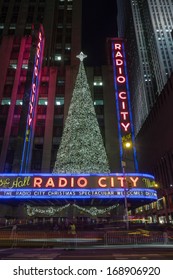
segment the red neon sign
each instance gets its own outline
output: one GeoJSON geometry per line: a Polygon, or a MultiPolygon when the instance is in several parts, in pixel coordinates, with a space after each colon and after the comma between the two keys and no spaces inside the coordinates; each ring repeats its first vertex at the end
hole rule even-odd
{"type": "Polygon", "coordinates": [[[28,123],[28,129],[29,129],[33,120],[33,115],[32,117],[34,106],[34,105],[36,97],[36,93],[37,87],[36,85],[38,77],[39,71],[39,65],[40,59],[42,38],[42,34],[40,30],[38,38],[39,37],[37,46],[36,55],[35,63],[33,77],[33,81],[31,89],[31,96],[29,106],[28,123]]]}
{"type": "MultiPolygon", "coordinates": [[[[34,177],[33,184],[33,188],[82,188],[86,188],[91,185],[90,178],[82,177],[78,177],[76,178],[72,177],[66,178],[68,177],[59,177],[55,179],[54,177],[42,178],[44,177],[34,177]]],[[[111,188],[124,187],[124,176],[118,177],[100,177],[96,178],[95,185],[96,186],[100,188],[111,188]]],[[[141,179],[137,176],[135,177],[127,177],[128,181],[131,185],[132,187],[136,188],[138,185],[138,183],[141,184],[141,179]]]]}
{"type": "Polygon", "coordinates": [[[124,59],[122,47],[122,43],[114,43],[114,55],[116,71],[116,80],[118,87],[118,89],[121,89],[121,91],[118,92],[119,110],[120,110],[119,115],[120,119],[120,123],[123,134],[125,133],[126,134],[130,132],[130,121],[128,105],[128,100],[126,88],[126,78],[124,70],[124,59]],[[122,92],[122,87],[123,89],[123,91],[122,92]]]}

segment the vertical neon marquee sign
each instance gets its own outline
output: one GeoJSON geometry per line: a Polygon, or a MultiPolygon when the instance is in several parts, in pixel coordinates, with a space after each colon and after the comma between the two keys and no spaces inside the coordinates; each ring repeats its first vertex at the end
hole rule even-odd
{"type": "Polygon", "coordinates": [[[120,156],[121,164],[122,166],[122,162],[125,152],[123,142],[128,141],[132,143],[132,149],[131,158],[133,158],[135,171],[138,171],[138,165],[136,157],[136,151],[134,143],[134,132],[132,120],[132,116],[130,98],[130,94],[129,90],[127,70],[125,54],[124,43],[122,39],[112,39],[112,54],[114,74],[115,93],[118,124],[119,143],[120,147],[120,156]]]}
{"type": "Polygon", "coordinates": [[[42,61],[44,48],[44,38],[43,29],[41,25],[38,31],[37,45],[36,43],[36,45],[34,63],[32,81],[30,93],[29,107],[28,109],[27,124],[25,136],[24,148],[23,151],[21,168],[21,172],[27,172],[29,171],[32,154],[32,150],[34,134],[35,125],[36,119],[35,121],[37,107],[38,99],[39,86],[41,74],[42,61]]]}

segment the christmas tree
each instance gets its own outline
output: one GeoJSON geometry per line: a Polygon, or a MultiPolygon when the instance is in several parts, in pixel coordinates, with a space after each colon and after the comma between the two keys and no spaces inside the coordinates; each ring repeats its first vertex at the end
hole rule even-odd
{"type": "Polygon", "coordinates": [[[80,60],[80,64],[70,105],[64,128],[62,137],[56,160],[53,171],[53,173],[87,173],[91,174],[96,173],[109,173],[110,171],[106,153],[98,123],[87,79],[83,63],[83,59],[86,57],[82,52],[77,56],[80,60]]]}

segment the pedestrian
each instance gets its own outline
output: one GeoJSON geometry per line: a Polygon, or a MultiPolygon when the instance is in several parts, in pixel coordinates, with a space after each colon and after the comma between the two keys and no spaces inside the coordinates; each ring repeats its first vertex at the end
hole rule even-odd
{"type": "Polygon", "coordinates": [[[17,225],[15,224],[14,224],[11,231],[11,238],[13,238],[13,240],[16,236],[17,229],[17,225]]]}
{"type": "Polygon", "coordinates": [[[164,244],[167,244],[168,242],[168,234],[166,230],[165,232],[164,230],[163,235],[164,244]]]}
{"type": "Polygon", "coordinates": [[[76,236],[76,227],[74,223],[73,222],[70,226],[70,233],[73,237],[76,236]]]}
{"type": "Polygon", "coordinates": [[[73,248],[74,250],[74,248],[76,245],[76,238],[75,240],[76,234],[76,227],[74,223],[70,223],[69,229],[68,232],[70,236],[69,242],[70,240],[69,245],[72,250],[73,248]]]}

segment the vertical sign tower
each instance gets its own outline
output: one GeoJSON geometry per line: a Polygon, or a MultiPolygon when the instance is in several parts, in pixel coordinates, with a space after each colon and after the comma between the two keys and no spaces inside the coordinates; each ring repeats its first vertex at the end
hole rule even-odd
{"type": "Polygon", "coordinates": [[[121,166],[123,170],[123,161],[126,165],[126,172],[133,171],[138,171],[138,166],[137,162],[135,145],[134,138],[134,131],[132,119],[132,115],[130,98],[130,94],[128,80],[127,68],[126,61],[124,43],[123,39],[116,38],[111,39],[112,55],[113,64],[114,78],[115,93],[116,105],[118,124],[118,133],[120,150],[120,154],[121,166]]]}
{"type": "Polygon", "coordinates": [[[32,44],[30,52],[30,56],[28,66],[28,70],[27,74],[25,90],[23,99],[23,103],[19,127],[19,131],[16,145],[17,145],[15,153],[13,167],[13,171],[18,172],[25,173],[30,171],[30,167],[32,154],[32,149],[33,143],[37,109],[39,88],[41,73],[42,62],[44,47],[44,35],[42,25],[37,25],[39,26],[34,26],[32,37],[32,44]]]}

